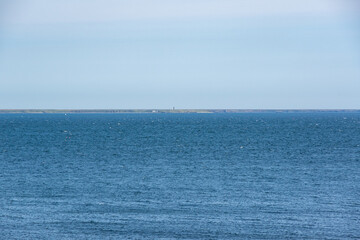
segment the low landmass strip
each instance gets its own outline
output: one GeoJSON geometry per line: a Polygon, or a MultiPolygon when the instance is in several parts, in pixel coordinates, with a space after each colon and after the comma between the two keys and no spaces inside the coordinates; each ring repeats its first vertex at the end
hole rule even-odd
{"type": "Polygon", "coordinates": [[[360,109],[0,109],[0,113],[285,113],[318,112],[355,112],[360,113],[360,109]]]}

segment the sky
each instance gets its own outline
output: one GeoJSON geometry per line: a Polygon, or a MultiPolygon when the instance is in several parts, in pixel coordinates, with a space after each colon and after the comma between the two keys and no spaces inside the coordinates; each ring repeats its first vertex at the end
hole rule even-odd
{"type": "Polygon", "coordinates": [[[32,109],[36,108],[55,109],[160,109],[179,108],[273,109],[360,109],[360,1],[350,0],[127,0],[0,0],[0,109],[32,109]]]}

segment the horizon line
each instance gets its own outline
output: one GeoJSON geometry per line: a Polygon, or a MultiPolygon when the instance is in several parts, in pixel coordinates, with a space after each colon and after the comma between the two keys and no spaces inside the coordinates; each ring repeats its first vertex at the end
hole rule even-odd
{"type": "Polygon", "coordinates": [[[86,108],[73,109],[43,108],[45,109],[30,108],[28,109],[0,109],[0,113],[246,113],[277,112],[281,113],[292,112],[360,112],[360,109],[337,108],[331,109],[325,108],[313,109],[309,108],[299,109],[281,109],[283,108],[264,109],[256,108],[252,109],[220,108],[186,108],[182,109],[172,108],[164,108],[160,109],[152,108],[142,108],[116,109],[86,108]]]}

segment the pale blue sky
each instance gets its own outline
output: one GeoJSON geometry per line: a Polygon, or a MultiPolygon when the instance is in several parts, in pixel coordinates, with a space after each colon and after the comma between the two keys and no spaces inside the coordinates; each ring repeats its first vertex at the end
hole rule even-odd
{"type": "Polygon", "coordinates": [[[351,0],[251,0],[247,1],[235,0],[86,0],[0,0],[0,109],[17,108],[173,108],[282,108],[360,108],[360,4],[351,0]]]}

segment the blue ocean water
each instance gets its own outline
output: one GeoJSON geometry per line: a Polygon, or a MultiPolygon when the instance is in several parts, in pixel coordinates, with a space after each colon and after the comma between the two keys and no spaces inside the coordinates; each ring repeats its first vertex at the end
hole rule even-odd
{"type": "Polygon", "coordinates": [[[360,113],[253,113],[246,114],[0,114],[0,239],[360,239],[360,113]]]}

